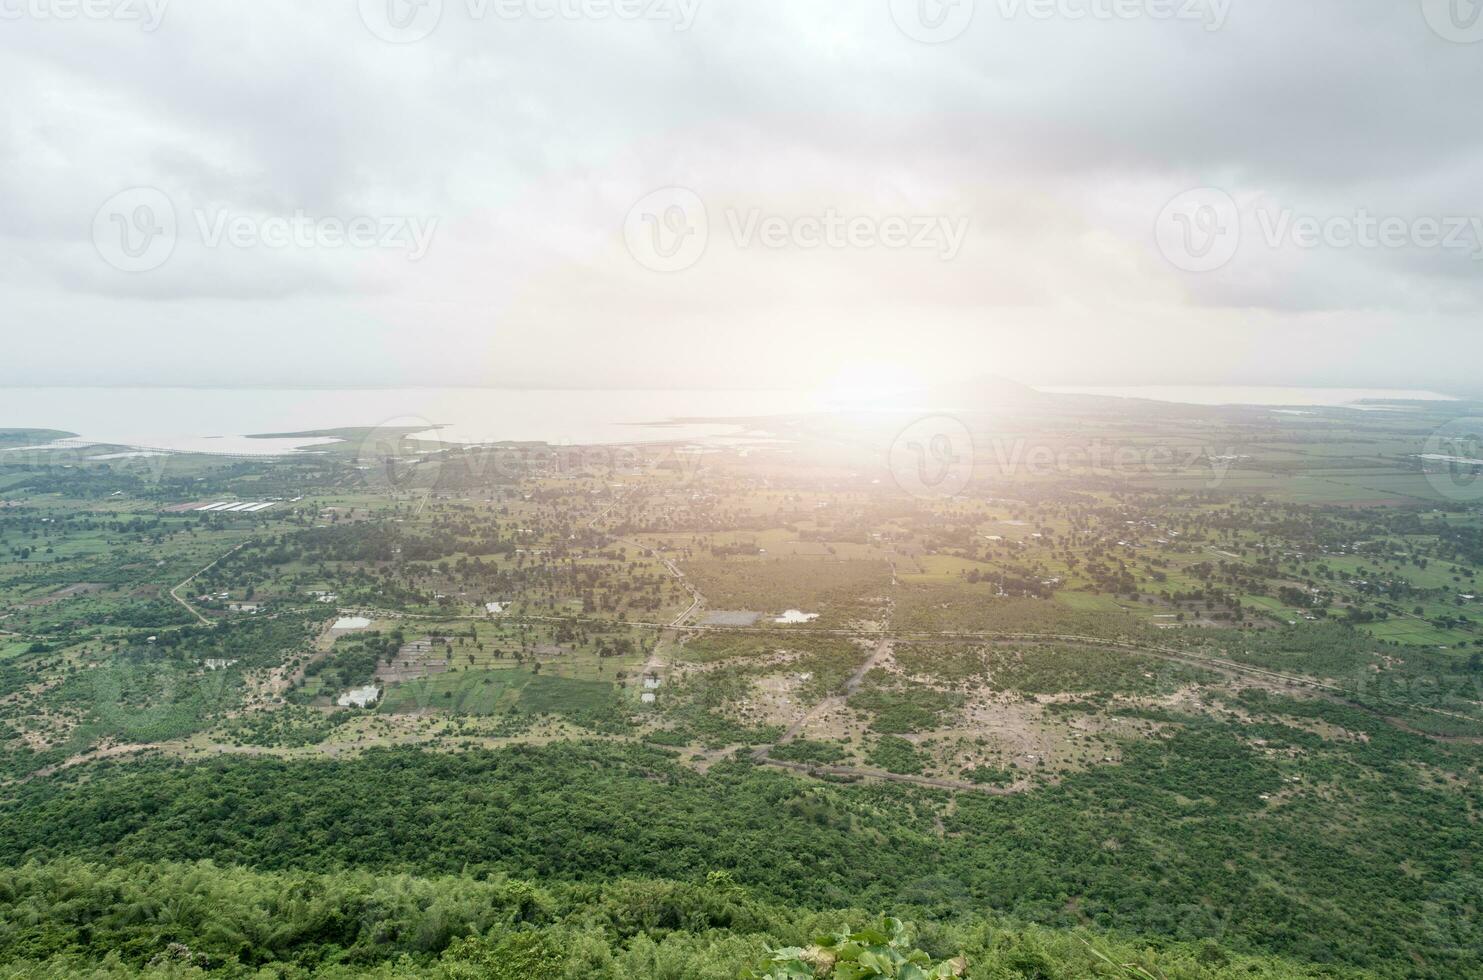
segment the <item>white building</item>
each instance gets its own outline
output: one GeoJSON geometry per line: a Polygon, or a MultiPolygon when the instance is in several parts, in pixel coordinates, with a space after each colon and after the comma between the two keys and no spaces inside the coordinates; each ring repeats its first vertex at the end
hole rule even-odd
{"type": "Polygon", "coordinates": [[[381,696],[381,690],[374,685],[350,690],[338,699],[337,704],[342,707],[350,707],[367,708],[376,704],[381,696]]]}

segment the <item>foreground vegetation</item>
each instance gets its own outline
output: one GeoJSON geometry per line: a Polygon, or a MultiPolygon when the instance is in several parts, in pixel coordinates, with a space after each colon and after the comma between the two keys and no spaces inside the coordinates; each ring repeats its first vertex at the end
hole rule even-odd
{"type": "Polygon", "coordinates": [[[588,887],[650,875],[699,884],[714,870],[759,899],[800,907],[883,907],[937,923],[987,909],[1057,927],[1087,926],[1173,941],[1213,940],[1242,951],[1273,950],[1297,960],[1370,968],[1384,975],[1450,977],[1483,970],[1482,944],[1474,913],[1483,883],[1472,862],[1483,849],[1476,793],[1458,794],[1425,774],[1449,763],[1447,750],[1333,706],[1309,716],[1365,734],[1338,753],[1319,753],[1323,740],[1290,725],[1261,724],[1259,748],[1210,723],[1184,718],[1177,733],[1130,754],[1122,766],[1098,768],[1036,793],[994,797],[884,785],[829,788],[738,760],[699,775],[665,752],[603,745],[519,747],[493,752],[376,751],[346,762],[239,760],[105,764],[19,787],[0,815],[0,858],[7,862],[82,860],[147,866],[158,862],[208,860],[266,870],[502,876],[588,887]],[[1282,756],[1304,754],[1308,793],[1291,795],[1282,756]],[[1388,770],[1397,775],[1378,784],[1361,773],[1388,770]],[[1281,806],[1261,797],[1289,793],[1281,806]]]}
{"type": "Polygon", "coordinates": [[[838,967],[819,976],[914,976],[892,961],[947,964],[937,975],[993,980],[1017,978],[1163,978],[1167,980],[1288,980],[1292,978],[1362,978],[1369,974],[1236,954],[1215,942],[1147,944],[1088,930],[1049,930],[997,917],[969,917],[902,927],[862,908],[811,912],[756,899],[720,871],[695,884],[653,879],[620,880],[593,887],[545,886],[508,878],[381,876],[365,873],[252,872],[204,863],[162,863],[116,867],[67,861],[0,870],[0,958],[9,977],[359,977],[518,980],[629,980],[636,977],[734,980],[745,973],[761,977],[813,976],[857,947],[886,951],[877,969],[868,958],[857,974],[838,967]],[[806,962],[807,975],[791,966],[806,962]]]}

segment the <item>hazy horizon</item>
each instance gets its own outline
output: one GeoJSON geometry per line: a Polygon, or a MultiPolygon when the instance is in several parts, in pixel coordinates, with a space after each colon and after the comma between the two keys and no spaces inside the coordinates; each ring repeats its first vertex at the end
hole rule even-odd
{"type": "MultiPolygon", "coordinates": [[[[367,383],[363,384],[242,382],[223,384],[147,383],[39,383],[13,383],[6,387],[21,390],[171,390],[230,391],[234,390],[331,391],[478,390],[516,392],[772,392],[823,394],[817,385],[704,386],[682,385],[630,386],[617,383],[597,385],[552,384],[423,384],[367,383]]],[[[1386,397],[1398,399],[1473,401],[1483,396],[1478,388],[1413,388],[1394,385],[1322,385],[1242,383],[1220,384],[1088,384],[1030,383],[1011,378],[997,379],[1048,394],[1099,394],[1107,397],[1181,401],[1173,396],[1179,392],[1272,392],[1353,393],[1358,397],[1386,397]],[[1153,393],[1168,393],[1168,398],[1153,393]]],[[[928,385],[903,391],[931,394],[945,385],[928,385]]],[[[952,389],[960,391],[986,379],[965,378],[952,389]]],[[[1265,402],[1223,402],[1199,400],[1188,404],[1261,404],[1265,402]]]]}

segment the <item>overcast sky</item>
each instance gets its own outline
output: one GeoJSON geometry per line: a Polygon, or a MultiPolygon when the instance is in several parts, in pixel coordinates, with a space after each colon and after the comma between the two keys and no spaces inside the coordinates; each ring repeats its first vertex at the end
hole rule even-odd
{"type": "Polygon", "coordinates": [[[895,372],[930,380],[991,373],[1046,384],[1213,383],[1355,385],[1478,390],[1483,341],[1483,26],[1474,0],[842,0],[252,0],[0,0],[0,384],[455,384],[541,386],[791,386],[895,372]]]}

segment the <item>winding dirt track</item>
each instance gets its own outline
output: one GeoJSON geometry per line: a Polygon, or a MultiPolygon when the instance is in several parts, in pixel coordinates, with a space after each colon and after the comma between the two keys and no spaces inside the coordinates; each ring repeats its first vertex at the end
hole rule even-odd
{"type": "MultiPolygon", "coordinates": [[[[1219,658],[1207,657],[1170,648],[1110,638],[1075,634],[980,631],[939,631],[886,628],[793,628],[692,625],[677,627],[672,623],[627,621],[626,625],[663,630],[678,629],[695,632],[768,634],[776,636],[801,634],[925,641],[938,640],[962,640],[992,642],[1067,643],[1137,652],[1180,663],[1282,682],[1289,685],[1327,693],[1350,705],[1386,718],[1391,717],[1376,712],[1372,705],[1354,700],[1352,694],[1341,687],[1311,678],[1270,670],[1219,658]]],[[[1481,720],[1459,712],[1376,697],[1372,701],[1403,710],[1416,711],[1473,723],[1481,720]]],[[[540,622],[612,622],[597,617],[521,615],[512,619],[540,622]]],[[[1473,736],[1439,736],[1427,734],[1434,739],[1444,741],[1466,741],[1473,736]]],[[[477,616],[451,618],[484,619],[477,616]]],[[[435,617],[444,622],[451,617],[435,617]]]]}
{"type": "MultiPolygon", "coordinates": [[[[849,696],[857,691],[865,676],[874,669],[891,649],[891,639],[882,639],[870,655],[849,678],[839,693],[823,700],[792,725],[776,744],[786,744],[794,740],[802,729],[808,722],[845,702],[849,696]]],[[[765,759],[768,747],[758,749],[754,755],[760,760],[765,759]]]]}
{"type": "MultiPolygon", "coordinates": [[[[663,630],[679,629],[695,632],[785,635],[805,634],[920,641],[943,640],[963,640],[989,642],[1070,643],[1142,653],[1170,661],[1280,682],[1292,686],[1322,692],[1350,706],[1367,711],[1394,723],[1394,717],[1375,710],[1374,704],[1388,705],[1401,711],[1416,711],[1476,724],[1481,720],[1462,713],[1375,696],[1370,703],[1358,701],[1344,688],[1315,679],[1266,669],[1220,658],[1208,657],[1160,646],[1079,634],[909,630],[890,628],[792,628],[690,625],[677,627],[674,623],[628,621],[626,625],[663,630]]],[[[1483,736],[1444,736],[1418,731],[1400,722],[1396,727],[1437,741],[1483,744],[1483,736]]],[[[525,615],[511,618],[540,622],[611,622],[597,617],[525,615]]],[[[454,618],[481,619],[485,617],[470,616],[454,618]]]]}
{"type": "MultiPolygon", "coordinates": [[[[963,640],[993,642],[1069,643],[1141,653],[1174,662],[1241,675],[1283,682],[1288,685],[1326,693],[1351,706],[1391,719],[1376,711],[1373,704],[1385,704],[1401,710],[1415,711],[1478,724],[1479,719],[1462,713],[1380,697],[1373,698],[1371,704],[1358,701],[1344,688],[1315,679],[1262,668],[1220,658],[1209,657],[1169,648],[1103,637],[1053,633],[1019,633],[984,631],[939,631],[887,629],[836,629],[824,628],[779,630],[765,627],[687,626],[685,630],[701,632],[732,632],[780,635],[804,634],[867,637],[873,636],[898,640],[963,640]]],[[[1434,739],[1444,741],[1468,741],[1473,736],[1440,736],[1427,734],[1434,739]]],[[[627,625],[661,629],[673,628],[666,624],[631,622],[627,625]]],[[[565,617],[526,616],[524,619],[558,621],[565,617]]]]}
{"type": "Polygon", "coordinates": [[[178,594],[179,590],[188,585],[198,577],[245,546],[249,542],[243,542],[203,567],[169,590],[169,595],[195,617],[203,625],[211,626],[214,622],[207,618],[198,611],[186,600],[178,594]]]}
{"type": "MultiPolygon", "coordinates": [[[[1337,701],[1368,712],[1407,733],[1444,743],[1483,744],[1483,737],[1439,735],[1418,730],[1399,718],[1390,716],[1354,699],[1342,688],[1314,680],[1219,659],[1130,642],[1070,634],[1002,633],[997,632],[821,629],[780,631],[774,628],[689,626],[678,629],[706,632],[735,632],[783,635],[798,633],[878,637],[877,647],[832,701],[848,697],[896,639],[956,639],[1035,643],[1073,643],[1137,652],[1233,675],[1248,675],[1318,691],[1337,701]]],[[[814,776],[825,775],[846,778],[864,778],[931,788],[1005,796],[1025,791],[1025,786],[999,787],[853,767],[791,762],[770,757],[771,746],[763,746],[752,754],[757,763],[814,776]]],[[[1375,700],[1451,718],[1474,721],[1466,715],[1417,705],[1403,705],[1385,698],[1375,700]]],[[[114,756],[162,748],[157,745],[123,745],[108,747],[105,755],[114,756]]],[[[23,778],[22,782],[87,760],[77,757],[23,778]]],[[[775,744],[787,744],[819,707],[797,723],[775,744]]],[[[598,618],[523,616],[532,621],[578,620],[598,618]]],[[[669,624],[636,622],[628,624],[664,630],[677,629],[669,624]]],[[[253,748],[249,754],[259,754],[263,751],[253,748]]],[[[239,751],[223,746],[220,751],[239,751]]],[[[458,617],[478,620],[484,617],[458,617]]]]}

